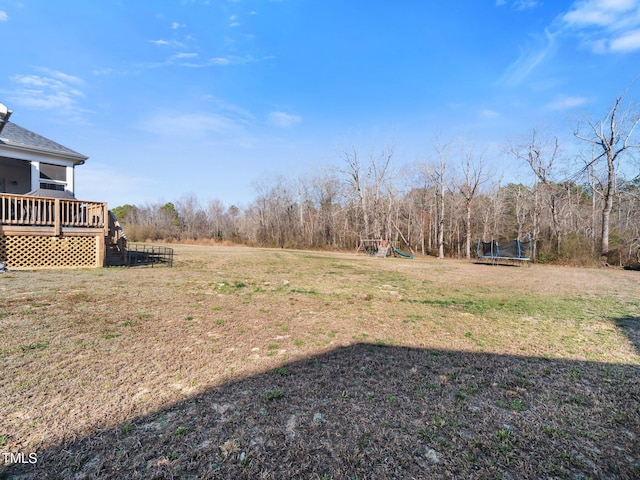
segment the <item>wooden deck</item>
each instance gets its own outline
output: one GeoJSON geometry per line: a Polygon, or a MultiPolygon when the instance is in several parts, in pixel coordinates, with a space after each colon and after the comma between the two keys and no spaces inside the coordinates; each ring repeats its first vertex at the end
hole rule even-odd
{"type": "Polygon", "coordinates": [[[10,194],[0,194],[0,261],[5,262],[8,268],[37,268],[79,266],[91,266],[100,267],[105,265],[105,246],[110,236],[107,204],[103,202],[90,202],[67,199],[47,198],[10,194]]]}
{"type": "Polygon", "coordinates": [[[17,233],[36,235],[62,235],[67,232],[76,235],[95,235],[99,229],[108,235],[107,206],[105,202],[88,202],[66,199],[33,197],[24,195],[6,194],[0,194],[0,234],[17,233]]]}

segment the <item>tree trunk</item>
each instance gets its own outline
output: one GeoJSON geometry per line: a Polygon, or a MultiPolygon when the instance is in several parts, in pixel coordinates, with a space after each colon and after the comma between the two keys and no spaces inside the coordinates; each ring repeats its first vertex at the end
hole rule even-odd
{"type": "Polygon", "coordinates": [[[609,250],[609,237],[610,215],[613,205],[613,197],[615,189],[615,169],[614,158],[612,158],[612,151],[607,151],[608,171],[608,179],[607,186],[604,193],[604,207],[602,213],[602,225],[601,248],[601,256],[602,260],[606,260],[609,250]]]}
{"type": "Polygon", "coordinates": [[[465,230],[466,244],[465,251],[465,255],[466,259],[471,259],[471,206],[470,202],[466,202],[466,213],[465,230]]]}
{"type": "Polygon", "coordinates": [[[440,204],[439,205],[438,233],[438,244],[439,258],[444,258],[444,221],[445,211],[444,188],[444,182],[442,182],[439,197],[440,204]]]}

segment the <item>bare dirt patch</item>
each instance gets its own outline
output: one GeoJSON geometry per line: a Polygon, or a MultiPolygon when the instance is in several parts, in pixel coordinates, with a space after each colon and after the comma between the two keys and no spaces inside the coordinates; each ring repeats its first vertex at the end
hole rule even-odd
{"type": "Polygon", "coordinates": [[[640,475],[640,363],[638,333],[640,314],[637,272],[541,266],[495,267],[455,261],[381,259],[345,254],[178,245],[175,267],[31,272],[11,272],[0,275],[0,390],[0,452],[37,453],[38,463],[6,466],[0,475],[33,478],[634,478],[640,475]]]}

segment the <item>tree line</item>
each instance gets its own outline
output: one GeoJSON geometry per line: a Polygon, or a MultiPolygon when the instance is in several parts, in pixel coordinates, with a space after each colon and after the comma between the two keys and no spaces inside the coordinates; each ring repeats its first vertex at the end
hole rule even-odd
{"type": "Polygon", "coordinates": [[[478,239],[503,241],[528,236],[533,240],[533,258],[540,262],[632,264],[640,262],[640,170],[633,154],[639,150],[636,128],[640,120],[638,112],[625,107],[622,96],[616,99],[604,118],[598,121],[586,120],[575,127],[574,138],[584,147],[579,155],[564,158],[558,138],[533,130],[521,143],[508,145],[508,155],[530,172],[531,181],[526,183],[505,183],[500,172],[490,170],[482,152],[461,142],[435,142],[427,160],[401,170],[397,164],[392,145],[365,153],[355,147],[344,148],[339,154],[339,167],[312,171],[298,178],[277,177],[264,178],[255,184],[255,197],[246,207],[227,206],[218,200],[203,202],[191,193],[172,202],[125,205],[113,209],[130,240],[194,241],[200,239],[270,247],[354,250],[366,239],[386,239],[413,253],[443,257],[472,258],[478,239]],[[623,159],[634,166],[632,178],[622,176],[620,166],[623,159]]]}

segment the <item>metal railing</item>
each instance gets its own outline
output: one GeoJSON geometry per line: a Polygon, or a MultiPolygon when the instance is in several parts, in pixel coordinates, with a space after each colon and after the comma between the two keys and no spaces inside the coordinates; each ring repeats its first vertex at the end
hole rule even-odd
{"type": "Polygon", "coordinates": [[[129,244],[127,248],[127,265],[130,266],[157,265],[164,265],[169,267],[173,267],[173,259],[174,255],[173,248],[153,245],[133,244],[129,244]]]}

